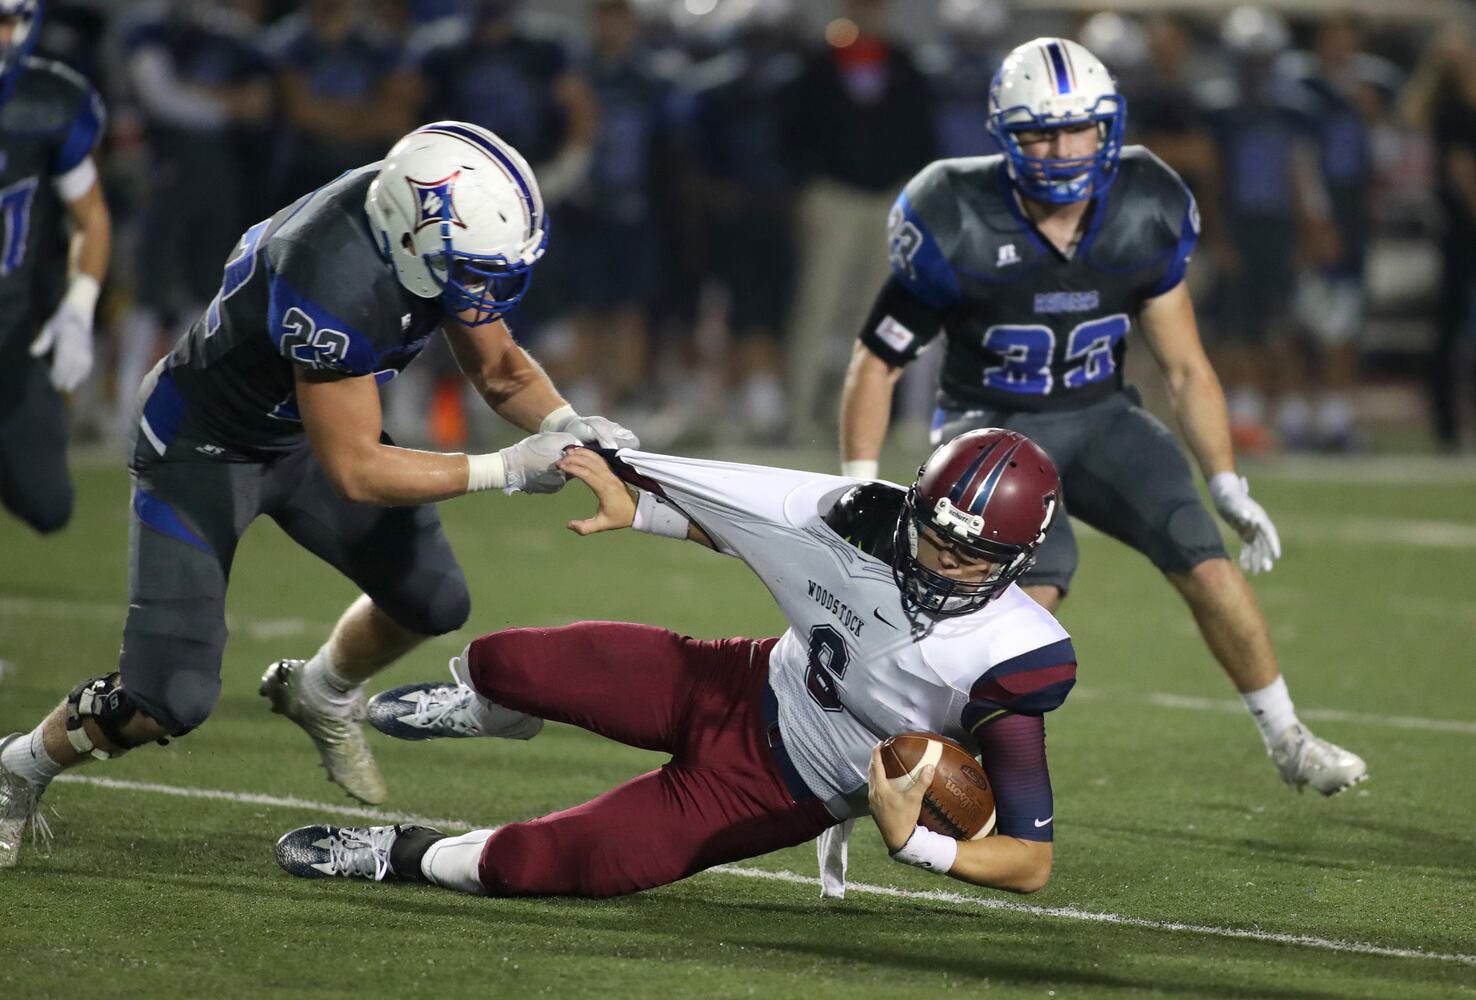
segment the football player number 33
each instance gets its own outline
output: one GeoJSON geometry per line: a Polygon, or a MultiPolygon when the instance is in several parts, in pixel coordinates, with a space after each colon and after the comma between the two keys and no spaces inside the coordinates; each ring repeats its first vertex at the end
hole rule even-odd
{"type": "MultiPolygon", "coordinates": [[[[1056,345],[1056,333],[1045,325],[996,325],[985,331],[982,347],[999,358],[1001,363],[984,368],[983,380],[986,387],[1003,391],[1035,395],[1047,395],[1057,388],[1052,366],[1056,345]]],[[[1129,330],[1129,319],[1124,313],[1079,323],[1067,336],[1065,360],[1069,367],[1063,372],[1061,388],[1074,389],[1104,380],[1115,372],[1114,347],[1129,330]]]]}

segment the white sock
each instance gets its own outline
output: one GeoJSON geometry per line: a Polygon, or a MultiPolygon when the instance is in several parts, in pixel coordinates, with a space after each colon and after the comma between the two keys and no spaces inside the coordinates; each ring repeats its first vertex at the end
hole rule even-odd
{"type": "Polygon", "coordinates": [[[486,895],[487,891],[478,877],[480,859],[487,840],[495,830],[483,829],[437,841],[426,851],[421,861],[421,873],[431,884],[475,895],[486,895]]]}
{"type": "Polygon", "coordinates": [[[315,655],[303,665],[303,694],[314,703],[347,712],[352,710],[361,682],[350,680],[340,673],[330,654],[331,641],[324,643],[315,655]]]}
{"type": "Polygon", "coordinates": [[[44,786],[63,770],[62,766],[53,760],[45,750],[42,734],[42,726],[38,726],[32,732],[12,741],[0,755],[0,766],[34,785],[44,786]]]}
{"type": "Polygon", "coordinates": [[[1273,683],[1259,690],[1242,694],[1242,698],[1257,724],[1264,742],[1269,749],[1287,727],[1299,723],[1283,677],[1279,677],[1273,683]]]}

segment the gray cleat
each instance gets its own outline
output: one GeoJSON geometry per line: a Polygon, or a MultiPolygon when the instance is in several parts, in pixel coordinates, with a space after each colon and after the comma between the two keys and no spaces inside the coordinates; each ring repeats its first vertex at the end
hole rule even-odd
{"type": "Polygon", "coordinates": [[[263,675],[259,693],[269,700],[273,712],[286,716],[306,731],[316,747],[329,778],[356,799],[368,804],[382,804],[387,794],[385,784],[365,739],[359,720],[361,711],[346,715],[308,703],[303,696],[301,686],[304,660],[282,659],[272,664],[263,675]]]}
{"type": "MultiPolygon", "coordinates": [[[[0,766],[0,869],[14,867],[17,861],[24,831],[29,824],[32,834],[33,844],[39,841],[49,845],[52,839],[49,825],[40,811],[40,802],[46,786],[37,786],[0,766]]],[[[0,751],[23,735],[16,732],[0,740],[0,751]]]]}

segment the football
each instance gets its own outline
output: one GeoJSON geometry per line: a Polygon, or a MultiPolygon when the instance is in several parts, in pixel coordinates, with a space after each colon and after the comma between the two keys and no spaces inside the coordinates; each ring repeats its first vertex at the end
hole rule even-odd
{"type": "Polygon", "coordinates": [[[993,832],[996,821],[995,802],[991,786],[980,762],[959,743],[936,734],[921,732],[905,732],[891,737],[882,743],[881,752],[886,776],[906,788],[915,783],[924,767],[932,763],[935,769],[933,780],[924,798],[919,822],[927,829],[961,840],[979,839],[993,832]]]}

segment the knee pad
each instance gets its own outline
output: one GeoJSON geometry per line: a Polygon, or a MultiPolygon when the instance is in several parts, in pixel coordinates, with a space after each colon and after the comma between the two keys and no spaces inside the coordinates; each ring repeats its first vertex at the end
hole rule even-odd
{"type": "MultiPolygon", "coordinates": [[[[125,735],[122,730],[136,717],[144,713],[121,685],[121,674],[114,672],[104,677],[82,682],[75,687],[66,699],[66,730],[69,741],[79,753],[104,760],[150,741],[135,741],[125,735]],[[99,748],[88,735],[84,723],[91,718],[116,749],[110,752],[99,748]]],[[[187,734],[193,726],[172,733],[177,737],[187,734]]],[[[168,738],[159,738],[156,742],[167,746],[168,738]]]]}

